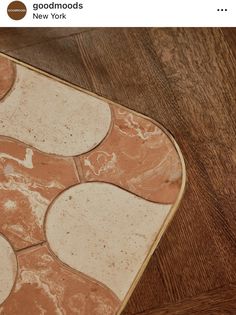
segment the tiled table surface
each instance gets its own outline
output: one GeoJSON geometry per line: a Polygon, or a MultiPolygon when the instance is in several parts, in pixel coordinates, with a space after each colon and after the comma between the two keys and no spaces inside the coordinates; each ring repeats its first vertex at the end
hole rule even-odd
{"type": "Polygon", "coordinates": [[[196,314],[209,315],[236,314],[236,275],[235,271],[236,259],[235,243],[236,235],[235,186],[235,96],[236,34],[235,29],[223,28],[182,28],[160,29],[126,28],[110,29],[53,28],[13,29],[0,29],[0,50],[6,52],[12,56],[84,88],[142,113],[162,123],[174,135],[184,154],[187,166],[189,183],[179,210],[153,255],[123,314],[130,315],[157,315],[170,314],[189,315],[189,308],[196,314]]]}
{"type": "Polygon", "coordinates": [[[0,224],[0,315],[47,314],[115,315],[126,301],[134,284],[140,276],[140,271],[157,243],[158,238],[164,231],[175,211],[183,194],[185,182],[185,171],[183,159],[177,145],[167,131],[149,118],[114,103],[74,88],[0,56],[0,207],[1,211],[0,224]]]}

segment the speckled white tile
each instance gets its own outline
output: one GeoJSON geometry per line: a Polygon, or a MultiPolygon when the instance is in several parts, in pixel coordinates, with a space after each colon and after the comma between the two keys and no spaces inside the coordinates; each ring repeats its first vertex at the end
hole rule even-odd
{"type": "Polygon", "coordinates": [[[140,268],[147,254],[172,205],[164,205],[155,203],[145,200],[115,186],[110,184],[100,183],[86,183],[71,188],[60,195],[49,209],[46,221],[46,233],[49,244],[54,253],[65,263],[74,268],[102,282],[115,292],[120,299],[124,298],[140,268]]]}
{"type": "Polygon", "coordinates": [[[46,153],[52,153],[65,156],[74,156],[88,151],[94,147],[103,140],[107,133],[111,122],[111,115],[109,106],[106,102],[77,90],[22,66],[16,65],[16,82],[11,92],[3,101],[0,107],[0,134],[14,138],[32,146],[46,153]]]}
{"type": "Polygon", "coordinates": [[[141,274],[154,247],[166,228],[182,197],[185,178],[185,171],[180,152],[172,138],[159,124],[144,116],[121,106],[88,94],[3,57],[0,57],[0,252],[0,315],[50,314],[111,315],[119,314],[141,274]]]}
{"type": "Polygon", "coordinates": [[[17,272],[17,263],[16,258],[14,252],[12,248],[6,239],[1,235],[0,236],[0,304],[2,304],[6,298],[7,298],[11,291],[13,287],[15,280],[17,272]]]}

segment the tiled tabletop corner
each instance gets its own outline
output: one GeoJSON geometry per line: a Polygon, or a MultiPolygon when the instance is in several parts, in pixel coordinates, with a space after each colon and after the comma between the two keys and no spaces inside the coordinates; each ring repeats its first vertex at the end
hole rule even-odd
{"type": "Polygon", "coordinates": [[[160,235],[164,232],[182,197],[185,183],[185,168],[181,153],[175,141],[163,127],[149,118],[119,105],[63,83],[56,79],[0,55],[0,255],[0,315],[77,315],[114,315],[120,313],[141,275],[141,270],[157,244],[160,235]]]}

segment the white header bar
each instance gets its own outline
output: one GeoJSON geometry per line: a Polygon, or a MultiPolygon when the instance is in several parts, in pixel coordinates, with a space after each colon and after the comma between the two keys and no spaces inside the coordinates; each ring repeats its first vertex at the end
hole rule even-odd
{"type": "Polygon", "coordinates": [[[20,0],[26,8],[28,12],[24,13],[21,4],[6,0],[0,0],[0,27],[108,27],[162,27],[185,26],[199,27],[202,26],[210,27],[223,26],[236,26],[236,0],[152,0],[77,0],[60,0],[56,1],[42,0],[20,0]]]}

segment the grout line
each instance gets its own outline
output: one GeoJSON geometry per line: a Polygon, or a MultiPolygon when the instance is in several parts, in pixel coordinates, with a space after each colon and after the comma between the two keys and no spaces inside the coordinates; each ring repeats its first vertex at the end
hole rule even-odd
{"type": "Polygon", "coordinates": [[[82,277],[84,281],[85,280],[86,280],[95,284],[98,285],[106,290],[108,290],[119,303],[121,305],[122,302],[113,290],[105,284],[94,278],[85,273],[84,273],[62,261],[52,249],[48,241],[44,242],[46,243],[47,249],[50,254],[55,261],[62,267],[71,273],[77,276],[78,277],[82,277]]]}
{"type": "Polygon", "coordinates": [[[20,253],[24,252],[33,248],[37,248],[42,246],[42,245],[46,244],[46,241],[42,241],[42,242],[36,244],[30,245],[26,247],[21,249],[15,250],[15,253],[20,253]]]}
{"type": "Polygon", "coordinates": [[[66,188],[66,189],[58,194],[52,201],[48,206],[45,214],[44,219],[43,226],[42,226],[45,239],[45,241],[30,247],[34,247],[36,248],[41,246],[45,244],[46,246],[48,251],[55,261],[62,267],[69,271],[75,275],[94,283],[107,290],[108,290],[119,303],[119,305],[117,309],[118,310],[122,304],[122,302],[118,297],[114,291],[105,284],[94,278],[86,274],[67,264],[61,260],[53,250],[50,245],[50,243],[47,237],[46,229],[46,225],[48,214],[51,208],[58,198],[66,191],[73,187],[77,187],[78,183],[76,184],[71,186],[66,188]]]}
{"type": "Polygon", "coordinates": [[[74,156],[74,158],[79,158],[81,162],[81,158],[88,155],[88,154],[93,153],[96,149],[100,147],[100,145],[107,141],[107,140],[112,132],[113,129],[115,124],[115,120],[113,110],[113,106],[115,106],[108,101],[106,101],[109,106],[111,117],[110,125],[108,129],[106,134],[102,140],[93,147],[87,151],[78,155],[74,156]]]}
{"type": "MultiPolygon", "coordinates": [[[[163,125],[149,117],[135,110],[129,109],[129,111],[152,122],[156,125],[168,136],[170,140],[173,144],[179,156],[181,162],[182,168],[182,181],[179,193],[177,198],[175,202],[172,206],[169,213],[166,218],[161,228],[157,234],[156,238],[152,244],[148,253],[144,259],[143,263],[136,276],[119,309],[116,315],[120,315],[124,309],[127,304],[130,297],[142,275],[147,265],[163,234],[172,220],[175,213],[179,207],[186,188],[187,176],[186,171],[186,167],[183,155],[181,150],[174,137],[171,132],[166,129],[163,125]]],[[[0,52],[0,56],[3,56],[13,61],[18,64],[22,65],[28,68],[46,76],[68,86],[72,87],[86,94],[97,98],[106,102],[110,104],[110,106],[114,105],[120,108],[127,109],[127,107],[112,101],[110,101],[106,98],[98,94],[89,91],[67,81],[54,76],[46,72],[29,65],[5,54],[0,52]]]]}
{"type": "Polygon", "coordinates": [[[83,171],[82,165],[81,162],[80,157],[77,157],[77,160],[74,156],[73,158],[74,163],[77,173],[77,175],[79,179],[79,183],[84,183],[86,181],[85,178],[83,171]]]}
{"type": "Polygon", "coordinates": [[[83,171],[82,162],[82,157],[95,151],[99,146],[105,142],[110,135],[114,127],[115,121],[113,109],[114,104],[113,106],[108,102],[109,107],[111,116],[111,119],[108,131],[104,138],[94,147],[88,151],[79,155],[72,157],[74,162],[75,167],[77,171],[80,182],[81,183],[87,182],[85,175],[83,171]]]}
{"type": "Polygon", "coordinates": [[[71,157],[74,168],[74,172],[75,171],[78,182],[77,184],[79,184],[83,182],[83,176],[84,178],[83,173],[83,172],[79,170],[78,165],[77,167],[77,162],[74,157],[71,157]]]}

